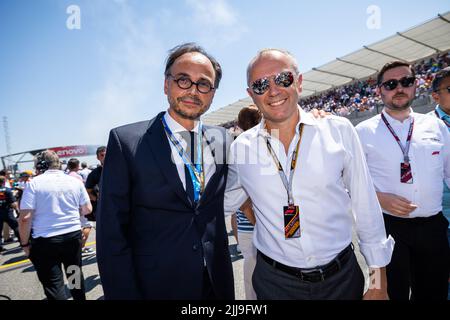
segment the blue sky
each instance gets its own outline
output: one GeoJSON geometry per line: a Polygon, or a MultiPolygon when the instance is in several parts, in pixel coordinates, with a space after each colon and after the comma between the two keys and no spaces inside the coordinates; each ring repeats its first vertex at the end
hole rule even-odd
{"type": "MultiPolygon", "coordinates": [[[[223,80],[210,110],[215,110],[246,96],[245,72],[247,64],[260,48],[277,47],[289,50],[298,58],[300,70],[304,72],[391,35],[409,28],[450,10],[449,0],[410,1],[400,0],[380,1],[350,0],[346,1],[254,0],[70,0],[0,0],[0,117],[8,116],[11,151],[15,153],[37,148],[84,144],[106,144],[109,130],[123,124],[149,119],[167,108],[167,99],[163,92],[164,60],[169,49],[183,42],[194,41],[203,46],[219,60],[224,70],[223,80]],[[65,24],[70,15],[65,12],[70,5],[78,5],[81,14],[80,29],[69,30],[65,24]],[[366,23],[370,16],[366,10],[371,4],[380,8],[380,29],[369,29],[366,23]]],[[[6,154],[3,124],[0,133],[0,155],[6,154]]]]}

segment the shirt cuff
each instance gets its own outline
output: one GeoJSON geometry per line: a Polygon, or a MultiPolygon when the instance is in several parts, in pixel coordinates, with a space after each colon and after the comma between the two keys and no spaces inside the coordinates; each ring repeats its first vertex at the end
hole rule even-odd
{"type": "Polygon", "coordinates": [[[384,267],[390,263],[395,243],[395,241],[390,234],[389,237],[380,243],[365,243],[359,242],[360,250],[366,261],[366,264],[371,268],[380,268],[384,267]]]}

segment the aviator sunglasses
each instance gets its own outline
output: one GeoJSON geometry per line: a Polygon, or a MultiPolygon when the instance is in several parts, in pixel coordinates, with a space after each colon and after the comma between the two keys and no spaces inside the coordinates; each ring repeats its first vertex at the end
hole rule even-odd
{"type": "Polygon", "coordinates": [[[403,88],[408,88],[414,85],[416,79],[412,76],[407,76],[398,80],[396,79],[391,79],[384,82],[380,84],[380,88],[382,85],[386,90],[391,91],[397,88],[398,84],[400,83],[403,88]]]}
{"type": "Polygon", "coordinates": [[[270,78],[273,78],[275,83],[277,86],[286,88],[290,86],[291,86],[294,81],[294,77],[293,73],[289,71],[285,71],[271,77],[267,77],[256,80],[251,84],[251,88],[254,93],[258,95],[262,95],[263,94],[269,89],[270,85],[270,78]]]}

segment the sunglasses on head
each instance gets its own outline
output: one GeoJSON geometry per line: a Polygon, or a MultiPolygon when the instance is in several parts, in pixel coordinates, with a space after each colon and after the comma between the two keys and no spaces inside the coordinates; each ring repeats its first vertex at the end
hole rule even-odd
{"type": "Polygon", "coordinates": [[[403,88],[407,88],[413,86],[415,82],[415,77],[411,76],[407,76],[398,80],[396,79],[391,79],[384,82],[380,84],[380,88],[382,85],[386,90],[390,91],[396,89],[399,83],[400,83],[403,88]]]}
{"type": "Polygon", "coordinates": [[[267,77],[256,80],[251,84],[251,88],[254,93],[258,95],[262,95],[263,94],[269,89],[270,85],[270,79],[273,78],[275,83],[277,86],[286,88],[290,86],[291,86],[294,81],[294,77],[293,73],[289,71],[285,71],[271,77],[267,77]]]}

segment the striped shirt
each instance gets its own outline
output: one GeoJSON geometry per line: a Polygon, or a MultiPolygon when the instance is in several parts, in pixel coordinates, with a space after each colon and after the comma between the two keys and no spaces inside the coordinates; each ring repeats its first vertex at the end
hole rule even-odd
{"type": "Polygon", "coordinates": [[[254,228],[254,227],[241,210],[237,210],[236,214],[238,227],[238,231],[240,232],[249,233],[253,232],[254,228]]]}

